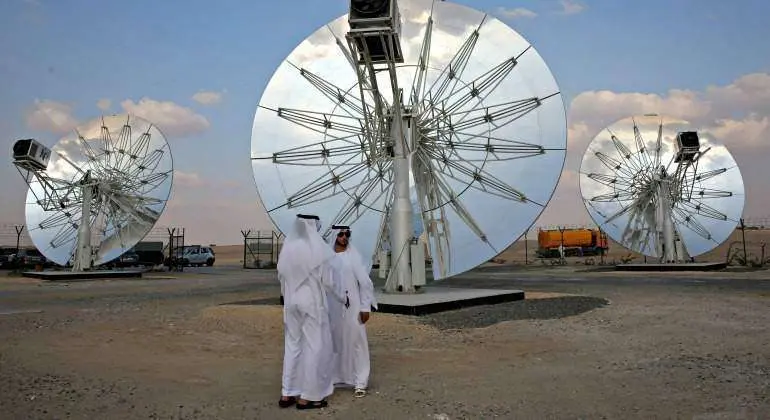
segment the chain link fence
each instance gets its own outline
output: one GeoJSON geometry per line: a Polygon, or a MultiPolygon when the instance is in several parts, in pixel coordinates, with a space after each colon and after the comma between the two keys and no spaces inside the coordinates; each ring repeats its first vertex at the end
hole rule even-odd
{"type": "Polygon", "coordinates": [[[282,233],[274,231],[262,231],[255,229],[246,229],[241,231],[244,239],[243,254],[243,268],[248,269],[255,268],[260,269],[271,268],[275,268],[283,241],[284,237],[282,233]]]}

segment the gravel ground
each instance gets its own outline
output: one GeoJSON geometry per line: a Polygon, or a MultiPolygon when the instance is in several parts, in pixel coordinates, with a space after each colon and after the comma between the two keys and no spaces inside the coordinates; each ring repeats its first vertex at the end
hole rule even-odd
{"type": "Polygon", "coordinates": [[[354,418],[358,419],[637,418],[749,419],[770,417],[770,294],[767,283],[744,280],[734,289],[729,280],[685,286],[680,280],[631,281],[574,273],[561,277],[488,278],[481,274],[453,285],[472,284],[477,287],[510,287],[532,292],[562,292],[576,295],[464,309],[417,318],[376,313],[367,326],[373,366],[369,396],[354,400],[349,390],[335,392],[327,409],[311,413],[277,409],[275,401],[279,393],[282,350],[281,307],[274,305],[232,304],[237,302],[275,300],[278,291],[273,278],[263,272],[232,270],[218,275],[186,273],[173,279],[56,284],[25,281],[0,282],[0,419],[129,419],[354,418]]]}
{"type": "Polygon", "coordinates": [[[506,321],[545,319],[557,319],[580,314],[610,304],[606,299],[583,296],[566,296],[551,298],[519,301],[499,304],[470,307],[444,313],[432,314],[421,317],[420,320],[440,330],[463,329],[468,329],[488,327],[506,321]]]}

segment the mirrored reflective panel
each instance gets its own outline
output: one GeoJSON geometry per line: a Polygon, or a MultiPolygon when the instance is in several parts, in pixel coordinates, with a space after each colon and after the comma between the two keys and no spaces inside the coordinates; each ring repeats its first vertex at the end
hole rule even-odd
{"type": "MultiPolygon", "coordinates": [[[[398,86],[402,89],[407,128],[405,135],[411,143],[411,199],[421,221],[422,240],[429,244],[434,278],[441,279],[475,268],[506,249],[532,225],[552,196],[565,159],[566,139],[566,118],[560,91],[545,62],[524,38],[493,16],[449,2],[425,0],[400,0],[403,62],[395,67],[398,86]]],[[[388,138],[375,135],[386,123],[393,96],[387,70],[379,72],[376,81],[364,76],[359,80],[345,36],[349,30],[346,14],[328,23],[306,38],[278,67],[263,94],[254,119],[252,138],[252,166],[259,194],[275,225],[286,232],[297,213],[319,214],[326,228],[334,224],[350,225],[355,232],[357,248],[368,258],[377,251],[393,198],[393,170],[388,138]]]]}
{"type": "Polygon", "coordinates": [[[664,254],[664,232],[670,219],[674,237],[680,240],[685,257],[694,257],[710,251],[725,241],[734,230],[742,214],[744,203],[744,186],[738,166],[726,147],[711,135],[684,121],[657,115],[624,118],[602,130],[591,142],[583,158],[580,174],[580,188],[585,205],[593,220],[614,240],[630,250],[652,257],[661,258],[664,254]],[[670,210],[666,210],[665,202],[669,203],[670,210]]]}
{"type": "Polygon", "coordinates": [[[30,183],[26,204],[26,221],[30,235],[36,247],[50,260],[62,265],[69,263],[75,251],[79,226],[85,219],[91,225],[91,244],[94,250],[94,266],[111,261],[130,249],[146,235],[160,216],[169,197],[173,176],[173,164],[169,147],[162,133],[148,121],[132,115],[114,115],[96,119],[77,127],[73,133],[64,137],[53,147],[47,168],[30,183]],[[90,217],[83,217],[83,196],[85,188],[91,188],[90,217]]]}

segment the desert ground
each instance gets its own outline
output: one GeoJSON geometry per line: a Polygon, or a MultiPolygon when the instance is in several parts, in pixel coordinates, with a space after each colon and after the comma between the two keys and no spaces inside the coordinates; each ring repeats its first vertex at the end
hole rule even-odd
{"type": "Polygon", "coordinates": [[[39,281],[0,273],[0,417],[11,419],[210,419],[353,418],[357,419],[638,418],[736,419],[768,418],[770,411],[770,271],[739,269],[708,273],[618,273],[610,271],[589,271],[579,266],[519,267],[501,266],[478,270],[444,282],[447,286],[522,289],[528,296],[524,301],[468,308],[420,317],[375,313],[368,325],[372,370],[369,396],[355,400],[350,390],[337,390],[326,409],[309,412],[277,408],[283,346],[281,316],[274,270],[243,270],[235,263],[188,269],[181,273],[148,273],[141,279],[58,282],[39,281]]]}

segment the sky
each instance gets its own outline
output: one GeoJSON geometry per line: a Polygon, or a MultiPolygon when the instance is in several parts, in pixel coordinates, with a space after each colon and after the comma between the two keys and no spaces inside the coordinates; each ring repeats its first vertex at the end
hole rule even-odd
{"type": "MultiPolygon", "coordinates": [[[[157,225],[186,227],[187,243],[240,244],[242,229],[271,230],[271,223],[260,207],[250,161],[252,128],[256,107],[273,73],[298,44],[323,25],[347,12],[347,0],[296,0],[292,2],[212,1],[161,2],[146,0],[94,3],[86,0],[6,0],[0,3],[0,180],[0,224],[23,223],[26,186],[11,162],[10,149],[16,139],[34,137],[50,147],[80,124],[106,113],[130,112],[154,122],[166,136],[174,158],[174,182],[171,197],[157,225]]],[[[554,75],[564,98],[568,123],[567,159],[553,198],[534,226],[591,223],[581,201],[577,172],[589,141],[604,127],[623,117],[654,112],[686,120],[725,143],[740,167],[746,190],[745,218],[767,218],[770,190],[766,166],[770,151],[770,27],[766,23],[770,2],[747,0],[728,2],[709,0],[649,0],[645,2],[621,2],[614,0],[541,0],[537,1],[461,0],[456,2],[490,14],[510,26],[534,46],[554,75]]]]}

